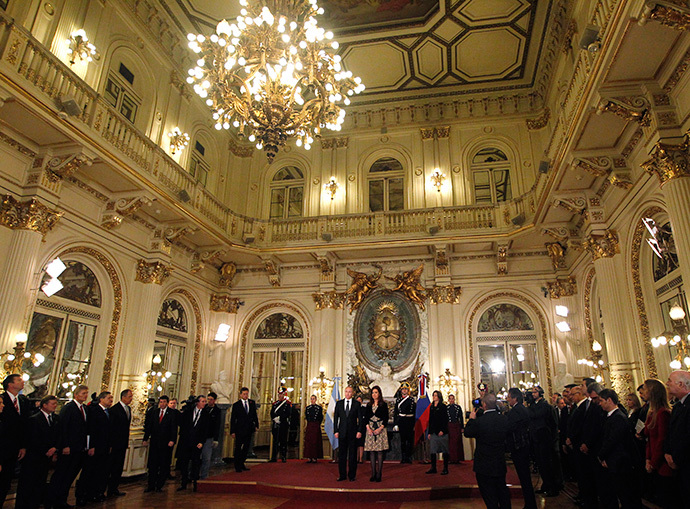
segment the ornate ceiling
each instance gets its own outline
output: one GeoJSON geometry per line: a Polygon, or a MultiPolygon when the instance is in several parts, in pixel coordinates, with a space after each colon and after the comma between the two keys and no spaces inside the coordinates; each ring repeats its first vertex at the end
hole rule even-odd
{"type": "MultiPolygon", "coordinates": [[[[361,77],[367,89],[356,103],[381,102],[460,94],[493,93],[533,87],[549,21],[553,0],[374,0],[321,0],[320,5],[326,10],[319,23],[335,32],[341,45],[340,52],[346,67],[361,77]]],[[[168,5],[168,13],[177,18],[177,26],[191,29],[201,33],[209,33],[219,20],[235,18],[239,11],[237,1],[199,0],[176,0],[168,5]]]]}

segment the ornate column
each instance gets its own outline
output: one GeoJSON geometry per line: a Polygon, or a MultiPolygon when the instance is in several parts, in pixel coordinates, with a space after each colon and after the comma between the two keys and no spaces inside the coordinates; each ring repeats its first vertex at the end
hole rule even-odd
{"type": "Polygon", "coordinates": [[[309,377],[318,376],[320,366],[324,368],[326,374],[331,378],[337,374],[341,377],[345,376],[337,362],[336,343],[340,343],[337,328],[338,321],[342,319],[346,298],[346,294],[335,291],[336,259],[333,253],[325,252],[315,253],[320,264],[319,275],[320,281],[319,292],[312,294],[317,312],[315,316],[315,331],[318,331],[318,335],[312,343],[310,370],[309,377]]]}
{"type": "MultiPolygon", "coordinates": [[[[210,338],[215,337],[221,324],[226,324],[230,326],[225,342],[212,340],[210,358],[205,369],[208,375],[207,379],[216,381],[221,370],[225,370],[231,381],[236,367],[234,363],[238,362],[239,333],[236,329],[237,315],[239,308],[245,303],[238,298],[231,297],[227,294],[212,294],[210,300],[210,307],[211,313],[209,326],[210,338]]],[[[235,387],[233,396],[237,394],[239,387],[235,387]]]]}
{"type": "Polygon", "coordinates": [[[683,142],[679,144],[657,143],[652,153],[652,157],[641,166],[650,173],[657,175],[665,199],[670,220],[681,272],[685,285],[690,284],[690,142],[686,136],[683,142]]]}
{"type": "Polygon", "coordinates": [[[41,279],[36,277],[41,241],[59,220],[63,213],[50,209],[34,198],[21,202],[9,195],[4,195],[0,210],[0,224],[13,229],[0,279],[0,352],[8,351],[14,344],[16,335],[27,331],[30,311],[36,294],[30,287],[41,279]]]}
{"type": "Polygon", "coordinates": [[[151,366],[157,322],[161,305],[162,284],[169,276],[173,269],[159,261],[149,262],[141,258],[137,264],[135,281],[128,304],[127,317],[123,334],[125,341],[122,348],[128,353],[123,356],[124,362],[124,368],[118,379],[121,385],[120,389],[127,387],[133,390],[135,398],[133,417],[133,423],[134,427],[143,425],[144,410],[147,396],[143,375],[151,366]]]}
{"type": "Polygon", "coordinates": [[[614,389],[621,396],[635,389],[635,379],[641,377],[639,359],[633,349],[635,339],[634,322],[629,318],[635,315],[626,291],[626,270],[620,253],[618,236],[614,230],[607,230],[600,234],[592,233],[583,241],[583,247],[591,254],[596,274],[599,289],[609,364],[611,382],[614,389]]]}

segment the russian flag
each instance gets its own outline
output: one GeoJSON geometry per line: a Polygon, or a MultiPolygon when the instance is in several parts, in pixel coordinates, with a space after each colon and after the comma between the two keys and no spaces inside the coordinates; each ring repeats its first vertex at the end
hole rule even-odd
{"type": "Polygon", "coordinates": [[[335,436],[334,425],[334,417],[336,402],[340,399],[339,390],[339,383],[340,377],[334,377],[334,382],[333,389],[327,408],[324,428],[330,442],[332,449],[334,450],[338,448],[338,440],[335,436]]]}
{"type": "Polygon", "coordinates": [[[416,405],[415,437],[414,441],[415,445],[424,437],[429,421],[429,411],[430,401],[427,392],[427,380],[428,378],[426,374],[421,374],[418,376],[419,384],[419,388],[418,397],[416,405]]]}

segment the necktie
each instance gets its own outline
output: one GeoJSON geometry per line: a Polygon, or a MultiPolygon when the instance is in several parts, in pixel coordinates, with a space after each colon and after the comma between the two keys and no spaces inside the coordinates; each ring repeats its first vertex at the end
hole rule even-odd
{"type": "Polygon", "coordinates": [[[85,411],[82,404],[79,407],[84,421],[86,421],[86,416],[85,411]]]}
{"type": "Polygon", "coordinates": [[[159,419],[159,423],[162,422],[164,415],[164,410],[161,410],[160,412],[159,419]]]}
{"type": "Polygon", "coordinates": [[[194,412],[194,418],[193,423],[195,427],[198,421],[199,415],[199,411],[197,408],[194,412]]]}
{"type": "Polygon", "coordinates": [[[346,400],[346,415],[349,415],[350,409],[350,400],[346,400]]]}
{"type": "Polygon", "coordinates": [[[106,415],[108,418],[109,420],[109,409],[107,408],[105,408],[104,411],[106,415]]]}
{"type": "Polygon", "coordinates": [[[244,400],[244,408],[246,413],[248,414],[249,412],[247,400],[244,400]]]}
{"type": "Polygon", "coordinates": [[[20,408],[18,402],[18,397],[15,397],[14,400],[14,406],[18,414],[20,414],[20,408]]]}
{"type": "Polygon", "coordinates": [[[131,420],[131,411],[129,407],[130,406],[125,406],[126,411],[128,420],[131,420]]]}
{"type": "Polygon", "coordinates": [[[53,421],[52,414],[50,414],[49,413],[48,418],[49,427],[52,427],[53,421]]]}

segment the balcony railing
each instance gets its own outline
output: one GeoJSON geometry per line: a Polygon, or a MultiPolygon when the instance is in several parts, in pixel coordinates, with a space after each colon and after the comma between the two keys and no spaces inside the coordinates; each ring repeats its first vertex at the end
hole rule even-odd
{"type": "Polygon", "coordinates": [[[510,202],[493,205],[450,207],[375,213],[312,217],[271,221],[249,218],[233,212],[210,193],[156,144],[114,109],[93,89],[22,27],[0,12],[0,71],[30,96],[57,112],[59,97],[72,96],[80,106],[82,113],[70,119],[86,137],[85,141],[99,145],[103,152],[114,155],[123,171],[133,171],[151,186],[162,190],[230,242],[241,243],[248,233],[255,237],[256,247],[268,247],[280,245],[317,245],[336,240],[367,242],[383,239],[405,239],[424,238],[430,235],[461,237],[493,233],[508,233],[520,227],[510,220],[518,215],[525,219],[520,224],[529,224],[534,217],[535,201],[544,179],[540,179],[528,193],[510,202]]]}

